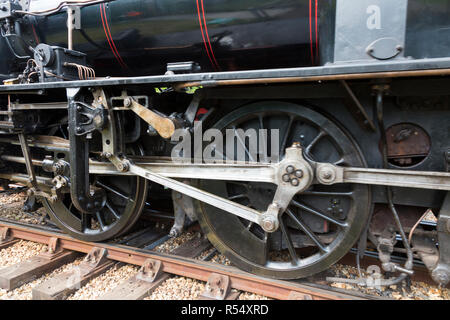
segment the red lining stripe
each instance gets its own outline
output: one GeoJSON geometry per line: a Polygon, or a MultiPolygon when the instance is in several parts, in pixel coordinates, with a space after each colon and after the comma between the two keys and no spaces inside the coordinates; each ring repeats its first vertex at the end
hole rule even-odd
{"type": "Polygon", "coordinates": [[[309,0],[309,25],[310,37],[310,41],[311,59],[312,65],[314,65],[314,55],[313,50],[312,25],[312,0],[309,0]]]}
{"type": "Polygon", "coordinates": [[[197,6],[197,10],[200,27],[203,40],[204,45],[210,62],[214,69],[216,69],[216,68],[215,64],[214,64],[210,54],[209,49],[207,45],[203,29],[203,26],[201,17],[200,12],[199,0],[196,0],[197,6]]]}
{"type": "Polygon", "coordinates": [[[206,35],[210,50],[211,53],[216,66],[220,71],[220,67],[215,57],[210,40],[208,32],[207,27],[205,16],[204,4],[203,0],[201,0],[202,11],[203,19],[205,30],[206,35]]]}
{"type": "Polygon", "coordinates": [[[37,35],[34,25],[31,25],[33,33],[35,39],[37,44],[38,44],[40,43],[39,38],[37,35]]]}
{"type": "Polygon", "coordinates": [[[103,27],[109,45],[116,59],[123,68],[127,68],[126,64],[125,64],[116,48],[115,44],[112,38],[110,30],[107,19],[106,11],[106,7],[105,3],[100,5],[100,10],[103,27]]]}
{"type": "Polygon", "coordinates": [[[318,0],[315,0],[315,24],[316,42],[316,56],[318,62],[319,56],[319,49],[318,32],[318,0]]]}

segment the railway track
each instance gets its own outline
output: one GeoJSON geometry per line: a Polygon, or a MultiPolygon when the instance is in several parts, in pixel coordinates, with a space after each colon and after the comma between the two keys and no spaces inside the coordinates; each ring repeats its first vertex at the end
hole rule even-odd
{"type": "Polygon", "coordinates": [[[20,239],[48,245],[49,250],[37,256],[0,270],[0,287],[11,290],[40,276],[83,254],[87,254],[75,271],[63,272],[33,288],[33,299],[64,299],[78,288],[118,263],[132,264],[140,267],[140,271],[134,276],[128,279],[99,299],[143,299],[170,277],[180,276],[207,282],[203,293],[200,299],[232,300],[237,298],[236,290],[249,292],[275,299],[336,300],[356,300],[379,299],[375,296],[333,288],[319,284],[296,281],[281,281],[259,277],[242,271],[234,267],[210,262],[195,258],[209,248],[210,244],[202,238],[195,238],[182,244],[169,255],[151,250],[167,240],[166,236],[159,236],[141,230],[122,239],[117,243],[91,243],[78,240],[64,234],[53,228],[16,223],[0,220],[1,239],[0,249],[12,245],[20,239]]]}

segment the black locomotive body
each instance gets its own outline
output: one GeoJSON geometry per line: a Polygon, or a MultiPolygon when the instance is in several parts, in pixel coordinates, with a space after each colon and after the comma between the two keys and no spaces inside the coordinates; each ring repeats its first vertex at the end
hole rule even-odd
{"type": "Polygon", "coordinates": [[[233,1],[215,0],[15,1],[0,3],[0,76],[5,84],[0,86],[0,177],[5,187],[12,181],[29,187],[29,205],[39,198],[54,223],[73,236],[89,241],[104,241],[128,232],[142,214],[151,219],[174,219],[171,236],[179,235],[188,220],[198,221],[211,242],[237,266],[264,276],[287,279],[305,277],[326,269],[356,245],[359,258],[369,238],[369,247],[378,253],[383,269],[399,275],[383,284],[397,283],[411,273],[413,258],[423,261],[436,282],[446,286],[450,279],[450,144],[449,140],[450,8],[449,1],[389,0],[255,0],[233,1]],[[395,252],[404,255],[404,263],[394,263],[390,256],[395,252]]]}

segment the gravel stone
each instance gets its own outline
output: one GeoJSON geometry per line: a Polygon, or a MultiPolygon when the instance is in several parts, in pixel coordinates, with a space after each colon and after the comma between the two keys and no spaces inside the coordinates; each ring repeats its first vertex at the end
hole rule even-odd
{"type": "Polygon", "coordinates": [[[156,247],[154,250],[158,252],[165,253],[169,253],[184,243],[196,237],[197,237],[201,236],[199,232],[183,232],[180,236],[173,238],[171,238],[162,244],[156,247]]]}
{"type": "Polygon", "coordinates": [[[47,214],[45,208],[41,207],[35,212],[31,213],[27,213],[22,210],[23,206],[27,198],[25,191],[20,193],[14,193],[10,194],[6,193],[0,193],[0,217],[2,218],[25,223],[45,225],[46,223],[44,220],[47,214]]]}
{"type": "Polygon", "coordinates": [[[39,253],[47,251],[47,245],[43,244],[20,240],[20,241],[9,247],[0,250],[0,268],[7,267],[19,263],[39,254],[39,253]]]}
{"type": "Polygon", "coordinates": [[[9,292],[5,291],[7,290],[0,289],[0,299],[5,300],[32,300],[32,288],[40,284],[54,276],[58,274],[72,270],[76,266],[82,262],[84,258],[82,257],[73,261],[72,263],[66,264],[57,269],[54,270],[33,281],[23,285],[9,292]]]}
{"type": "Polygon", "coordinates": [[[117,264],[99,276],[92,279],[85,285],[75,292],[75,293],[68,297],[68,300],[90,300],[95,299],[111,291],[121,283],[133,276],[138,272],[139,268],[133,265],[125,265],[117,264]]]}
{"type": "Polygon", "coordinates": [[[143,300],[194,300],[198,298],[205,289],[205,282],[203,282],[188,278],[175,276],[164,281],[159,287],[155,289],[150,296],[143,300]]]}

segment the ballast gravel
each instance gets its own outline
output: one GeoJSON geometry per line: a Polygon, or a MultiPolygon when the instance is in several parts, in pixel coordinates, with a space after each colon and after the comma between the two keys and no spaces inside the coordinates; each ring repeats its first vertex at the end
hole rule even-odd
{"type": "Polygon", "coordinates": [[[35,280],[25,284],[11,291],[7,292],[6,290],[0,289],[0,299],[7,300],[32,300],[32,289],[36,286],[61,273],[71,271],[74,267],[79,265],[83,261],[82,257],[75,260],[71,263],[66,264],[56,269],[51,272],[46,274],[35,280]]]}
{"type": "Polygon", "coordinates": [[[98,298],[107,293],[111,291],[115,288],[120,284],[133,276],[137,273],[139,269],[137,266],[131,265],[116,264],[108,270],[99,276],[92,279],[85,285],[78,290],[73,294],[69,296],[67,300],[90,300],[98,298]]]}

